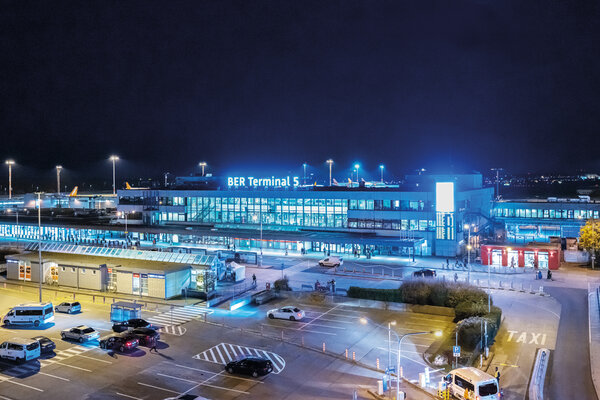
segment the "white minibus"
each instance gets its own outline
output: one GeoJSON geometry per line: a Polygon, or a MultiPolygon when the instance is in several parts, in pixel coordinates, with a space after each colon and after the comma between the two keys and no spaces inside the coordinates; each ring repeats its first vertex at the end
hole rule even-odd
{"type": "Polygon", "coordinates": [[[50,322],[54,320],[54,309],[52,303],[30,303],[28,304],[21,304],[14,307],[4,316],[2,320],[5,325],[18,324],[32,324],[36,327],[50,322]]]}
{"type": "Polygon", "coordinates": [[[40,345],[38,341],[33,339],[13,338],[0,344],[0,358],[15,360],[19,362],[27,361],[39,358],[41,353],[40,345]]]}
{"type": "Polygon", "coordinates": [[[482,400],[499,400],[499,393],[498,382],[494,377],[474,367],[465,367],[452,370],[444,379],[450,390],[450,394],[457,399],[482,400]],[[465,397],[465,392],[468,392],[468,397],[465,397]]]}

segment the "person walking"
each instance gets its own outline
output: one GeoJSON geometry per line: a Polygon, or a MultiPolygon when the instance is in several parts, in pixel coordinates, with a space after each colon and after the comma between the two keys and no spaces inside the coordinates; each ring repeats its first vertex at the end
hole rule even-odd
{"type": "Polygon", "coordinates": [[[499,387],[500,385],[500,381],[499,383],[500,378],[500,374],[501,375],[498,367],[496,367],[495,370],[495,375],[494,375],[497,381],[498,385],[499,387]]]}
{"type": "Polygon", "coordinates": [[[153,338],[152,341],[152,345],[149,351],[150,354],[153,350],[156,353],[158,353],[157,348],[157,342],[156,338],[153,338]]]}
{"type": "Polygon", "coordinates": [[[252,275],[252,280],[253,286],[256,286],[257,284],[257,279],[255,274],[252,275]]]}
{"type": "Polygon", "coordinates": [[[458,280],[458,276],[456,272],[454,275],[454,281],[457,282],[458,280]]]}

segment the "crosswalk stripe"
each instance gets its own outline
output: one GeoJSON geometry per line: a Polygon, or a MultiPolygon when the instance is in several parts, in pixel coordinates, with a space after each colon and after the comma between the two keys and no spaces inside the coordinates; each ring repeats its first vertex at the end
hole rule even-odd
{"type": "MultiPolygon", "coordinates": [[[[216,351],[218,352],[219,356],[220,357],[223,364],[226,364],[226,362],[222,354],[220,349],[220,345],[216,347],[216,351]]],[[[229,361],[228,359],[227,363],[229,361]]]]}
{"type": "Polygon", "coordinates": [[[225,352],[228,359],[228,362],[232,360],[232,358],[227,350],[227,346],[230,346],[228,345],[224,345],[223,348],[224,354],[225,352]]]}
{"type": "Polygon", "coordinates": [[[222,365],[237,358],[239,355],[256,356],[269,359],[273,366],[273,373],[278,374],[285,368],[285,362],[282,357],[270,351],[225,343],[221,343],[197,354],[192,358],[222,365]]]}
{"type": "Polygon", "coordinates": [[[230,345],[230,349],[232,352],[234,356],[234,358],[237,358],[237,353],[235,349],[236,346],[230,345]]]}

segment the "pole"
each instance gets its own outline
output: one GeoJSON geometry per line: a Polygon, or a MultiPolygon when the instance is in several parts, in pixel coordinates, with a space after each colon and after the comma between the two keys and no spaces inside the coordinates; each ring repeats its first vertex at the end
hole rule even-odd
{"type": "Polygon", "coordinates": [[[306,185],[306,163],[304,163],[303,166],[303,185],[306,185]]]}
{"type": "Polygon", "coordinates": [[[116,179],[115,164],[116,160],[115,157],[112,157],[113,171],[113,195],[117,194],[116,193],[116,179]]]}
{"type": "Polygon", "coordinates": [[[16,234],[17,246],[18,248],[19,238],[19,228],[18,211],[18,207],[17,205],[16,212],[16,234]]]}
{"type": "MultiPolygon", "coordinates": [[[[456,331],[455,336],[455,346],[458,346],[458,338],[457,340],[458,336],[458,331],[456,331]]],[[[458,360],[457,356],[453,357],[455,358],[455,368],[458,368],[458,360]]]]}
{"type": "MultiPolygon", "coordinates": [[[[57,194],[61,195],[60,194],[60,177],[61,167],[57,166],[56,168],[57,172],[57,194]]],[[[59,201],[60,203],[60,200],[59,201]]]]}
{"type": "Polygon", "coordinates": [[[468,243],[467,247],[468,253],[468,283],[470,283],[471,269],[470,257],[471,247],[471,226],[469,223],[468,232],[468,243]]]}
{"type": "MultiPolygon", "coordinates": [[[[390,378],[391,376],[390,370],[391,364],[391,322],[388,322],[388,355],[387,372],[389,391],[391,392],[390,378]]],[[[399,370],[395,372],[399,373],[399,370]]]]}
{"type": "Polygon", "coordinates": [[[12,164],[9,163],[8,165],[9,171],[9,199],[13,198],[12,197],[12,164]]]}
{"type": "Polygon", "coordinates": [[[330,160],[329,165],[329,186],[332,186],[332,163],[330,160]]]}
{"type": "Polygon", "coordinates": [[[42,289],[43,267],[42,263],[41,240],[41,192],[37,192],[38,198],[38,244],[39,266],[39,274],[38,278],[39,282],[39,302],[42,303],[42,289]]]}
{"type": "Polygon", "coordinates": [[[400,370],[401,372],[401,345],[402,339],[406,336],[401,336],[403,337],[398,340],[398,347],[397,351],[398,351],[397,363],[396,378],[397,376],[396,383],[396,399],[400,398],[399,392],[400,394],[400,386],[399,382],[400,382],[401,375],[400,370]]]}

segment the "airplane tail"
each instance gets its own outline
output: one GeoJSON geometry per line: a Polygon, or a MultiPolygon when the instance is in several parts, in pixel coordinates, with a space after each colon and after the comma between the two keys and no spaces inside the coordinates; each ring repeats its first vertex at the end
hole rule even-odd
{"type": "Polygon", "coordinates": [[[77,196],[78,190],[78,186],[75,186],[71,192],[70,191],[69,197],[73,197],[77,196]]]}
{"type": "Polygon", "coordinates": [[[333,183],[335,186],[339,185],[339,184],[336,179],[333,179],[333,183]]]}
{"type": "Polygon", "coordinates": [[[128,182],[125,182],[126,186],[126,188],[127,190],[131,190],[132,188],[128,182]]]}

